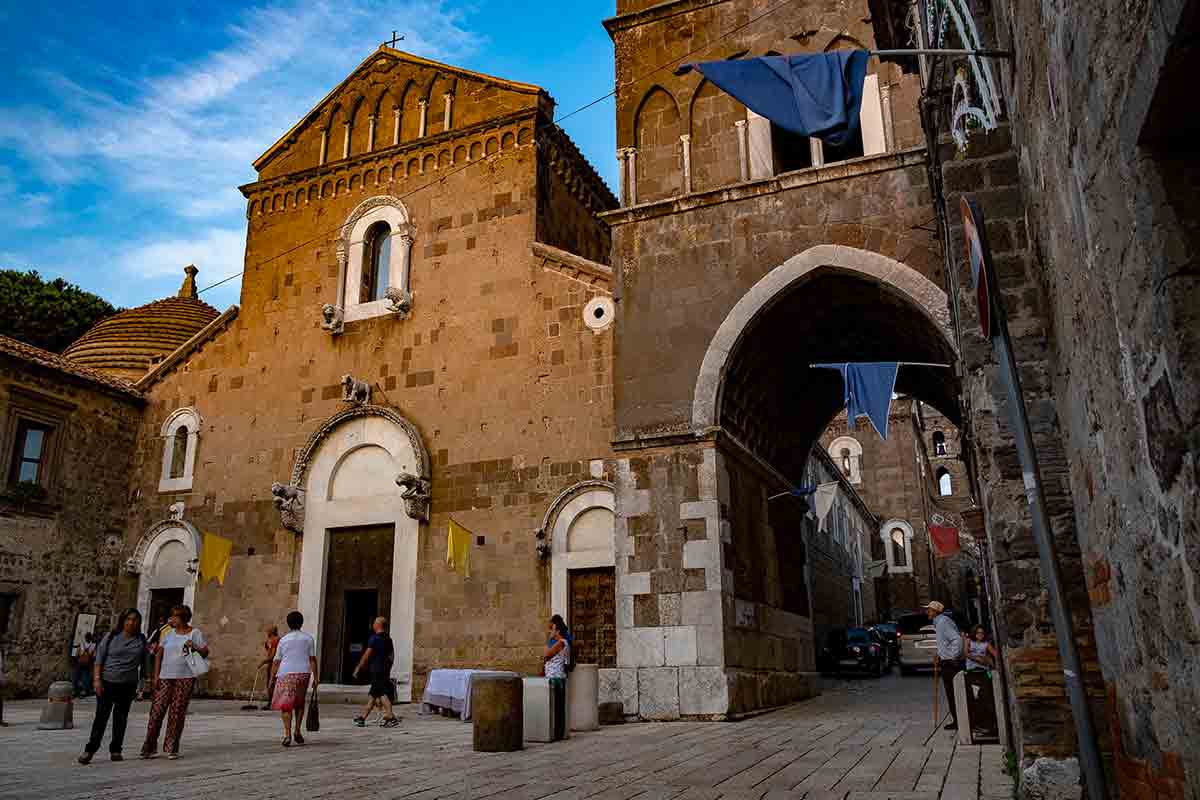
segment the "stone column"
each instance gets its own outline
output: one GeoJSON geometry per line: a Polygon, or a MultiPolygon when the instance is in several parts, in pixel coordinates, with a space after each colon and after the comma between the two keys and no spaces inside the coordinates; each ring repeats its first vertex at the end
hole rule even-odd
{"type": "Polygon", "coordinates": [[[810,158],[813,167],[819,167],[824,165],[823,146],[822,141],[818,138],[814,137],[810,137],[809,141],[810,149],[810,158]]]}
{"type": "Polygon", "coordinates": [[[393,109],[394,120],[392,145],[397,145],[400,141],[401,119],[401,107],[397,107],[393,109]]]}
{"type": "Polygon", "coordinates": [[[683,173],[683,193],[690,194],[692,190],[691,163],[690,140],[690,134],[684,134],[680,135],[682,153],[683,173]]]}
{"type": "Polygon", "coordinates": [[[771,124],[768,119],[747,109],[747,132],[750,178],[755,179],[768,178],[774,176],[774,168],[771,135],[771,124]]]}
{"type": "Polygon", "coordinates": [[[637,148],[627,148],[627,152],[629,199],[629,205],[637,205],[637,148]]]}
{"type": "Polygon", "coordinates": [[[425,98],[418,101],[419,115],[419,127],[418,138],[422,138],[426,136],[427,128],[427,118],[428,102],[425,98]]]}
{"type": "Polygon", "coordinates": [[[323,129],[321,132],[321,139],[319,155],[319,165],[324,165],[327,159],[328,141],[328,129],[323,129]]]}
{"type": "Polygon", "coordinates": [[[747,122],[744,120],[737,120],[735,124],[737,131],[739,150],[740,178],[743,182],[750,179],[749,157],[747,135],[747,122]]]}
{"type": "Polygon", "coordinates": [[[398,250],[399,254],[398,264],[394,260],[389,267],[389,279],[390,285],[407,290],[409,289],[411,258],[415,230],[412,225],[405,225],[399,227],[392,237],[393,246],[399,244],[398,250]]]}
{"type": "Polygon", "coordinates": [[[342,158],[347,158],[350,154],[350,144],[352,127],[351,122],[347,121],[345,124],[344,141],[342,158]]]}
{"type": "Polygon", "coordinates": [[[371,113],[368,118],[369,127],[368,130],[368,138],[367,151],[373,151],[375,147],[375,138],[376,130],[377,114],[371,113]]]}
{"type": "Polygon", "coordinates": [[[451,130],[453,94],[449,93],[444,93],[444,110],[443,131],[447,131],[451,130]]]}
{"type": "Polygon", "coordinates": [[[618,148],[616,155],[619,166],[619,199],[623,205],[629,205],[628,192],[627,157],[627,148],[618,148]]]}
{"type": "Polygon", "coordinates": [[[880,94],[884,127],[886,152],[891,152],[896,148],[895,139],[894,121],[892,113],[891,100],[890,96],[892,87],[891,84],[885,83],[880,84],[880,94]]]}

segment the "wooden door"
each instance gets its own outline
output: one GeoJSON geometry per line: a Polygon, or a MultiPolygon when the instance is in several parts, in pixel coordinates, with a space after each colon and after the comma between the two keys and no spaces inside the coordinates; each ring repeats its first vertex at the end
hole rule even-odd
{"type": "Polygon", "coordinates": [[[394,525],[349,528],[330,531],[326,564],[325,604],[319,638],[321,653],[320,657],[321,681],[331,683],[343,682],[353,670],[350,653],[363,629],[370,627],[369,608],[374,608],[384,616],[390,615],[393,563],[394,525]]]}
{"type": "Polygon", "coordinates": [[[600,667],[616,667],[615,632],[615,571],[613,567],[569,571],[570,606],[568,624],[574,638],[574,661],[578,664],[596,664],[600,667]]]}

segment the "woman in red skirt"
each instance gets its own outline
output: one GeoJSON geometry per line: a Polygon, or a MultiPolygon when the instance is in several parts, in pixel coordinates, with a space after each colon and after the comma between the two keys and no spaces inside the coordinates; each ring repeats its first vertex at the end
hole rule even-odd
{"type": "Polygon", "coordinates": [[[282,742],[283,747],[290,747],[293,740],[298,744],[304,744],[302,725],[305,709],[305,700],[311,676],[313,691],[318,691],[318,671],[314,638],[301,630],[304,620],[303,615],[298,611],[292,611],[287,616],[289,632],[279,640],[275,653],[272,671],[274,686],[271,707],[281,712],[284,734],[282,742]]]}

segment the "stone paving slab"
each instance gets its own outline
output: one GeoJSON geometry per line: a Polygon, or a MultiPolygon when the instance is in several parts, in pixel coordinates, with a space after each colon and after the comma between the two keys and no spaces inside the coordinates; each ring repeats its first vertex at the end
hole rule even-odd
{"type": "Polygon", "coordinates": [[[143,800],[147,797],[218,800],[287,794],[311,800],[340,799],[363,793],[386,800],[929,800],[987,800],[1012,796],[1012,781],[1004,772],[1004,755],[998,746],[960,746],[951,733],[934,727],[928,679],[889,676],[882,679],[830,683],[822,697],[737,723],[644,723],[608,727],[552,744],[530,744],[518,754],[473,753],[470,724],[438,716],[421,716],[408,706],[400,729],[356,728],[351,724],[352,706],[322,706],[322,731],[307,736],[308,744],[284,750],[277,716],[269,712],[244,712],[233,702],[195,700],[183,738],[180,761],[136,758],[145,730],[146,703],[135,705],[125,745],[128,761],[114,764],[107,759],[107,743],[89,767],[75,764],[95,707],[91,700],[77,703],[75,731],[37,731],[41,702],[9,702],[4,710],[11,727],[0,728],[0,800],[49,796],[59,800],[143,800]]]}

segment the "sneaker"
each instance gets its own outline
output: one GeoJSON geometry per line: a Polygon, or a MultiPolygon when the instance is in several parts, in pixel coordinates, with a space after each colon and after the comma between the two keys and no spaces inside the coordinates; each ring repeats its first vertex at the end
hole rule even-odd
{"type": "Polygon", "coordinates": [[[356,726],[361,728],[365,726],[365,718],[361,717],[354,717],[353,722],[356,726]]]}
{"type": "Polygon", "coordinates": [[[122,753],[110,753],[110,760],[114,762],[120,762],[124,760],[122,753]]]}
{"type": "Polygon", "coordinates": [[[304,738],[301,733],[297,731],[294,733],[292,738],[295,743],[302,746],[305,742],[304,738]]]}
{"type": "Polygon", "coordinates": [[[178,753],[170,753],[166,756],[168,760],[178,760],[180,757],[178,753]]]}
{"type": "Polygon", "coordinates": [[[398,727],[400,723],[399,719],[395,717],[391,717],[393,718],[386,719],[381,722],[381,727],[386,728],[391,728],[398,727]]]}
{"type": "Polygon", "coordinates": [[[79,764],[83,765],[87,765],[91,762],[93,758],[93,754],[85,750],[79,755],[77,760],[79,764]]]}
{"type": "Polygon", "coordinates": [[[139,758],[144,759],[151,759],[156,757],[156,753],[152,752],[143,751],[139,753],[139,758]]]}

